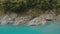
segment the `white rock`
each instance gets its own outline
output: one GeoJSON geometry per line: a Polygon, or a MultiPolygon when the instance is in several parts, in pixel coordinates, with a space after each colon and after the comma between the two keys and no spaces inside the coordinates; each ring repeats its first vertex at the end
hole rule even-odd
{"type": "Polygon", "coordinates": [[[7,24],[11,19],[11,17],[10,19],[8,15],[4,15],[1,19],[1,21],[0,19],[1,24],[7,24]]]}
{"type": "Polygon", "coordinates": [[[46,13],[45,18],[48,19],[54,20],[55,19],[55,15],[51,14],[47,14],[46,13]]]}
{"type": "Polygon", "coordinates": [[[60,16],[59,14],[56,18],[56,20],[60,21],[60,16]]]}
{"type": "Polygon", "coordinates": [[[13,25],[16,25],[23,24],[29,21],[32,17],[33,16],[21,16],[17,18],[16,18],[13,25]]]}
{"type": "Polygon", "coordinates": [[[34,18],[33,20],[29,21],[30,22],[26,24],[28,25],[36,25],[45,24],[46,22],[46,21],[43,17],[42,19],[40,15],[39,17],[34,18]]]}

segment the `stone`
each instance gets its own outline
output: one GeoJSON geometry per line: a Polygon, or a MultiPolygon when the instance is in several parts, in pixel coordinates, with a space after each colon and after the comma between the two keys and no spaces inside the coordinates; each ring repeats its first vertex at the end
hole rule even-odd
{"type": "Polygon", "coordinates": [[[17,17],[15,20],[13,25],[17,25],[26,23],[33,17],[31,16],[19,16],[21,17],[17,17]]]}
{"type": "Polygon", "coordinates": [[[57,21],[60,21],[60,15],[57,15],[56,18],[57,21]]]}
{"type": "Polygon", "coordinates": [[[38,17],[37,17],[28,22],[27,25],[40,25],[40,24],[44,25],[46,22],[46,20],[40,16],[38,17]]]}
{"type": "Polygon", "coordinates": [[[1,24],[7,24],[8,22],[8,18],[9,16],[8,15],[4,15],[1,19],[1,21],[0,19],[1,24]]]}

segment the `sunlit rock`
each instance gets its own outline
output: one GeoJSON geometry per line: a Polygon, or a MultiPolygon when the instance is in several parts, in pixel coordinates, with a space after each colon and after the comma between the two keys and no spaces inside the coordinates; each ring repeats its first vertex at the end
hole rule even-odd
{"type": "Polygon", "coordinates": [[[3,24],[7,24],[11,19],[11,17],[10,19],[8,15],[3,15],[1,18],[0,23],[3,24]]]}
{"type": "Polygon", "coordinates": [[[47,21],[50,21],[55,20],[56,16],[56,14],[52,11],[48,12],[50,13],[45,14],[45,17],[47,21]]]}
{"type": "Polygon", "coordinates": [[[13,25],[17,25],[26,23],[33,17],[31,16],[19,16],[21,17],[17,17],[15,20],[13,25]]]}
{"type": "Polygon", "coordinates": [[[56,15],[56,20],[59,21],[60,21],[60,15],[58,15],[57,17],[56,15]]]}
{"type": "Polygon", "coordinates": [[[37,17],[28,22],[27,25],[41,25],[39,24],[44,25],[46,22],[45,18],[42,18],[40,15],[39,17],[37,17]]]}
{"type": "Polygon", "coordinates": [[[56,16],[52,14],[46,14],[45,17],[47,21],[55,20],[55,18],[56,16]]]}

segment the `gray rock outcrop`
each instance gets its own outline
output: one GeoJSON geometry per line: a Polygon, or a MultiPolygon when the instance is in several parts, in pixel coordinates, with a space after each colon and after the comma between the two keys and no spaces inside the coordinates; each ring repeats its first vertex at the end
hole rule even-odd
{"type": "Polygon", "coordinates": [[[56,20],[59,21],[60,21],[60,15],[58,15],[57,17],[56,15],[56,20]]]}
{"type": "Polygon", "coordinates": [[[22,16],[15,18],[14,24],[12,25],[17,25],[26,23],[33,17],[31,16],[22,16]]]}
{"type": "Polygon", "coordinates": [[[36,25],[45,24],[46,22],[45,18],[43,18],[40,16],[38,17],[37,17],[28,22],[27,25],[36,25]]]}
{"type": "Polygon", "coordinates": [[[11,19],[8,15],[3,15],[0,20],[0,23],[3,24],[7,24],[11,19]]]}

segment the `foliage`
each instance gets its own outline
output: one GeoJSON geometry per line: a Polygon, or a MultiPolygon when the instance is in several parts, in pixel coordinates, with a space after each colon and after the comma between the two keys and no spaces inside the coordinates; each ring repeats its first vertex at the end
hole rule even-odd
{"type": "MultiPolygon", "coordinates": [[[[44,13],[46,12],[44,11],[51,10],[55,9],[60,8],[60,0],[8,0],[4,1],[1,1],[2,4],[1,4],[3,8],[1,9],[3,9],[5,13],[10,12],[14,12],[18,14],[22,14],[29,11],[31,9],[35,9],[33,8],[37,9],[42,10],[43,14],[44,13]]],[[[36,12],[36,11],[35,10],[35,12],[36,12]]],[[[40,10],[40,12],[41,12],[41,11],[40,10]]]]}

